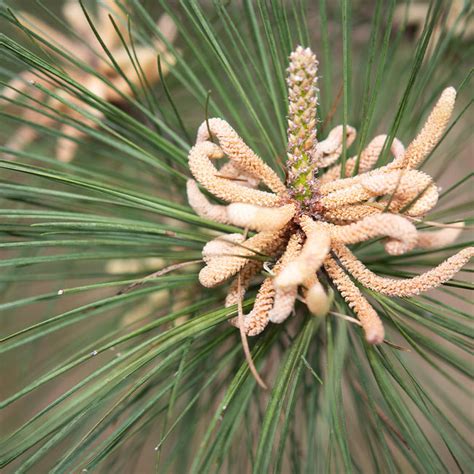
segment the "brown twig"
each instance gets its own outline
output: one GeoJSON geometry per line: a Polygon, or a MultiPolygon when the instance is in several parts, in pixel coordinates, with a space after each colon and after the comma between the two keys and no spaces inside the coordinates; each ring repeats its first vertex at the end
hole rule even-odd
{"type": "Polygon", "coordinates": [[[340,87],[331,107],[331,108],[326,116],[325,120],[323,122],[321,127],[321,131],[325,130],[326,125],[330,123],[332,120],[337,110],[337,108],[342,97],[343,91],[343,84],[341,83],[340,87]]]}
{"type": "Polygon", "coordinates": [[[402,346],[396,344],[386,339],[384,339],[384,343],[393,348],[404,352],[411,352],[411,350],[402,346]]]}
{"type": "Polygon", "coordinates": [[[229,180],[231,181],[246,182],[247,180],[243,178],[232,177],[218,174],[215,174],[216,177],[229,180]]]}
{"type": "Polygon", "coordinates": [[[211,90],[208,90],[207,97],[206,95],[205,110],[205,117],[206,125],[209,137],[210,141],[214,143],[215,143],[214,137],[211,131],[209,123],[209,104],[210,100],[211,90]]]}
{"type": "MultiPolygon", "coordinates": [[[[411,449],[408,443],[394,425],[390,419],[383,411],[379,406],[374,403],[375,407],[376,414],[389,430],[393,432],[397,437],[404,445],[407,449],[411,449]]],[[[360,385],[356,380],[352,380],[352,384],[355,390],[356,390],[366,403],[370,402],[369,401],[368,397],[360,385]]]]}
{"type": "MultiPolygon", "coordinates": [[[[242,344],[245,356],[250,370],[257,383],[264,389],[267,391],[268,387],[259,375],[253,360],[249,347],[246,333],[245,332],[245,323],[241,297],[239,297],[237,302],[238,308],[238,314],[239,328],[242,344]]],[[[238,290],[238,294],[241,295],[241,277],[239,272],[237,278],[238,290]]]]}
{"type": "Polygon", "coordinates": [[[145,277],[138,281],[133,283],[122,289],[116,295],[121,295],[130,291],[144,284],[149,280],[162,276],[173,271],[189,265],[198,263],[202,262],[201,258],[200,260],[189,261],[171,265],[165,268],[155,272],[145,277]]]}
{"type": "Polygon", "coordinates": [[[474,226],[465,226],[461,228],[458,225],[454,224],[448,224],[440,223],[433,221],[426,220],[410,216],[403,216],[410,220],[417,223],[426,224],[433,227],[445,228],[449,228],[465,230],[470,230],[474,229],[474,226]]]}

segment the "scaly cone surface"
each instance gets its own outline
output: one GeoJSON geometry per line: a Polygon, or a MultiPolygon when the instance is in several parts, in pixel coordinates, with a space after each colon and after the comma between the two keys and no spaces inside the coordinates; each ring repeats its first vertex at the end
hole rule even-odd
{"type": "Polygon", "coordinates": [[[315,175],[317,171],[316,162],[313,158],[317,142],[316,136],[317,132],[316,125],[317,97],[317,78],[318,62],[314,53],[310,49],[299,46],[291,53],[287,79],[289,107],[288,112],[288,146],[287,151],[288,159],[287,163],[288,177],[287,184],[293,198],[305,204],[313,196],[316,185],[315,175]]]}

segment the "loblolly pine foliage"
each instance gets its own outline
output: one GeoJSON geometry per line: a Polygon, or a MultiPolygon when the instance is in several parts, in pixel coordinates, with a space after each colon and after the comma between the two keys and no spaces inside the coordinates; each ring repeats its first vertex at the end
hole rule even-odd
{"type": "MultiPolygon", "coordinates": [[[[311,316],[303,304],[296,307],[297,316],[249,340],[252,358],[269,389],[259,388],[244,356],[238,331],[225,321],[237,315],[237,307],[224,308],[224,289],[204,289],[198,282],[202,246],[217,235],[240,230],[198,217],[186,203],[187,155],[199,124],[208,117],[223,117],[281,176],[286,154],[286,70],[289,54],[299,43],[317,52],[320,64],[318,125],[323,136],[337,123],[356,126],[359,135],[350,150],[343,149],[342,159],[360,152],[377,132],[390,134],[379,164],[384,164],[395,136],[409,143],[442,90],[452,84],[458,91],[457,108],[444,138],[423,165],[443,188],[438,207],[417,225],[421,230],[464,220],[468,229],[472,222],[471,175],[467,172],[471,75],[467,62],[472,49],[460,33],[473,11],[466,1],[455,23],[447,22],[451,2],[432,1],[416,39],[407,34],[408,13],[394,23],[392,15],[401,2],[375,0],[367,15],[367,2],[283,0],[228,2],[116,0],[123,15],[114,18],[116,31],[133,67],[127,70],[137,86],[124,93],[120,102],[106,102],[84,86],[71,71],[78,70],[114,87],[110,80],[47,34],[29,28],[15,2],[2,4],[1,65],[3,97],[8,96],[8,84],[20,71],[29,70],[37,79],[12,100],[2,100],[0,143],[5,144],[25,123],[23,110],[31,108],[54,119],[52,124],[26,123],[37,129],[41,138],[20,151],[0,146],[1,241],[2,393],[3,423],[0,461],[6,472],[386,472],[466,472],[472,464],[468,402],[472,327],[469,311],[469,267],[436,291],[414,298],[391,298],[363,289],[386,325],[388,344],[368,346],[359,327],[346,318],[354,315],[336,291],[331,312],[324,319],[311,316]],[[150,85],[133,52],[159,38],[176,61],[166,76],[162,57],[157,57],[160,81],[150,85]],[[55,144],[63,123],[79,130],[77,158],[68,164],[55,158],[55,144]],[[162,13],[170,15],[178,30],[178,40],[169,44],[155,25],[162,13]],[[39,102],[30,99],[38,89],[44,94],[39,102]],[[54,107],[55,99],[67,107],[54,107]]],[[[469,230],[463,241],[435,250],[416,250],[400,256],[386,256],[378,239],[352,248],[369,269],[387,276],[410,278],[467,245],[469,230]]],[[[58,4],[37,0],[24,6],[81,45],[84,39],[65,22],[58,4]]],[[[80,2],[82,14],[96,38],[102,37],[94,22],[97,9],[110,8],[110,2],[80,2]]],[[[105,41],[98,41],[91,54],[120,70],[105,41]]],[[[252,305],[255,288],[243,302],[244,310],[252,305]]]]}

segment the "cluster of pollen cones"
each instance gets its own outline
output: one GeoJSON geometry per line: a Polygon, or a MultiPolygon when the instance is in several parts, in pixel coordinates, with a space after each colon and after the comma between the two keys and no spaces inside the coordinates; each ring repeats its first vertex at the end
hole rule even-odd
{"type": "MultiPolygon", "coordinates": [[[[250,149],[226,121],[216,118],[205,121],[198,130],[196,143],[189,153],[189,165],[194,179],[187,182],[188,202],[198,215],[217,222],[241,227],[245,232],[219,236],[205,245],[202,254],[205,264],[198,277],[204,287],[215,287],[234,277],[224,304],[231,306],[242,300],[248,287],[267,269],[266,275],[257,293],[253,309],[243,317],[245,334],[252,335],[260,334],[269,323],[281,323],[292,314],[296,299],[302,299],[313,314],[323,315],[328,312],[330,301],[325,286],[333,284],[357,316],[368,343],[379,344],[384,341],[384,327],[377,313],[355,283],[387,296],[410,297],[440,285],[453,277],[474,254],[474,248],[465,248],[436,267],[414,278],[401,280],[381,277],[369,270],[347,246],[376,238],[383,238],[385,251],[391,255],[400,255],[417,248],[445,247],[457,238],[463,227],[463,222],[432,232],[418,231],[413,222],[425,216],[438,202],[438,188],[429,175],[416,169],[439,142],[452,114],[457,91],[451,87],[445,89],[417,136],[406,149],[398,139],[394,139],[389,150],[393,160],[387,165],[374,169],[387,138],[385,134],[375,137],[358,157],[348,158],[343,171],[337,162],[343,149],[344,135],[347,148],[354,140],[357,132],[350,126],[334,128],[322,142],[316,140],[317,76],[318,61],[311,50],[299,47],[291,54],[287,80],[289,97],[287,183],[282,182],[277,173],[250,149]],[[230,204],[212,203],[200,190],[199,185],[217,198],[230,204]],[[216,160],[225,162],[220,168],[215,167],[216,160]],[[267,261],[275,262],[270,269],[267,261]]],[[[238,325],[240,319],[234,318],[233,324],[238,325]]]]}

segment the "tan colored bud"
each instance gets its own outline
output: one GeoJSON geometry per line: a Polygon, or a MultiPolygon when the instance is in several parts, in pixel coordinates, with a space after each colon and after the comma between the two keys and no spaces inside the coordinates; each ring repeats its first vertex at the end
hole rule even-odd
{"type": "Polygon", "coordinates": [[[357,315],[364,331],[366,340],[370,344],[381,344],[384,340],[385,333],[382,321],[374,309],[348,276],[332,257],[328,257],[325,262],[324,266],[328,274],[347,303],[354,311],[357,315]]]}
{"type": "Polygon", "coordinates": [[[465,248],[436,267],[414,278],[399,280],[381,277],[375,274],[362,264],[363,263],[355,257],[349,249],[343,245],[335,244],[333,248],[344,267],[363,285],[372,290],[390,296],[409,297],[418,295],[424,292],[437,287],[449,280],[474,256],[474,247],[465,248]]]}
{"type": "Polygon", "coordinates": [[[443,247],[447,246],[453,243],[459,236],[465,226],[465,222],[457,222],[459,223],[450,224],[450,227],[438,231],[432,232],[418,232],[417,241],[416,246],[420,248],[427,249],[431,249],[443,247]]]}
{"type": "Polygon", "coordinates": [[[250,204],[235,203],[229,205],[227,210],[229,222],[234,225],[252,230],[261,231],[279,230],[285,226],[295,214],[295,206],[292,204],[274,208],[267,208],[250,204]]]}
{"type": "Polygon", "coordinates": [[[332,304],[332,300],[329,295],[328,295],[319,281],[317,281],[309,287],[306,292],[305,297],[306,304],[311,313],[318,317],[322,317],[326,316],[329,311],[332,304]]]}
{"type": "Polygon", "coordinates": [[[422,129],[415,139],[409,145],[403,157],[394,161],[391,165],[396,167],[413,169],[418,167],[422,162],[433,150],[440,140],[448,124],[453,111],[456,97],[456,90],[452,87],[448,87],[442,93],[439,99],[426,121],[422,129]]]}

